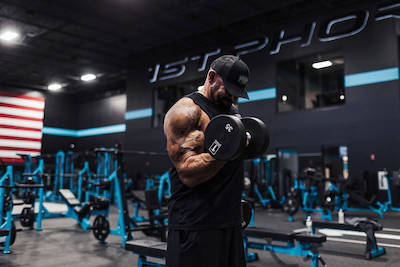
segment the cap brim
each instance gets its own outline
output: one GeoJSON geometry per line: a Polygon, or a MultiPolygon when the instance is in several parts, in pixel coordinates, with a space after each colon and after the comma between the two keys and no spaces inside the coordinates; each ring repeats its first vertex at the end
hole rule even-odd
{"type": "Polygon", "coordinates": [[[249,97],[246,89],[245,88],[241,88],[227,81],[224,81],[224,84],[226,89],[230,94],[234,96],[243,98],[248,99],[249,99],[249,97]]]}

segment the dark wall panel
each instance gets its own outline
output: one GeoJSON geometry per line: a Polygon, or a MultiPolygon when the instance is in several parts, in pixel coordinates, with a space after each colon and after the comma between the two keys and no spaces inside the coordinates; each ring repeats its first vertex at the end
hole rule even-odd
{"type": "Polygon", "coordinates": [[[166,154],[166,140],[164,136],[162,128],[150,128],[152,129],[147,129],[127,132],[125,139],[125,144],[124,148],[127,150],[151,152],[157,152],[165,155],[139,155],[133,154],[125,156],[126,167],[128,174],[133,174],[137,172],[156,174],[161,174],[172,166],[168,157],[166,154]]]}
{"type": "Polygon", "coordinates": [[[78,120],[79,124],[78,129],[84,129],[117,124],[124,123],[125,121],[124,117],[126,109],[126,94],[122,94],[114,96],[97,100],[90,101],[84,102],[79,104],[78,120]]]}
{"type": "Polygon", "coordinates": [[[93,150],[94,148],[103,147],[109,148],[114,146],[119,143],[123,145],[123,138],[124,140],[125,133],[113,133],[115,134],[96,135],[98,136],[82,137],[78,138],[76,145],[78,145],[76,147],[78,151],[82,151],[93,150]]]}
{"type": "MultiPolygon", "coordinates": [[[[45,108],[44,126],[51,127],[69,129],[77,129],[77,123],[76,119],[78,115],[78,105],[75,101],[74,97],[64,94],[59,94],[49,92],[51,93],[44,94],[46,99],[45,108]]],[[[64,150],[68,148],[71,143],[76,143],[77,138],[73,137],[65,136],[48,135],[44,134],[42,138],[42,153],[55,153],[62,148],[64,150]]]]}

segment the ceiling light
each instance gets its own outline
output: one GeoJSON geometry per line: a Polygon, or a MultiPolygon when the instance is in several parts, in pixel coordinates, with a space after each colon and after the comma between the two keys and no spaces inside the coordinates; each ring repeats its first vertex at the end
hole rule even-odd
{"type": "Polygon", "coordinates": [[[19,38],[19,33],[13,30],[3,30],[0,34],[0,38],[1,40],[9,42],[15,40],[18,36],[19,38]]]}
{"type": "Polygon", "coordinates": [[[89,73],[90,74],[85,74],[80,77],[81,80],[84,81],[91,81],[95,79],[96,79],[96,75],[95,74],[89,73]]]}
{"type": "Polygon", "coordinates": [[[282,101],[285,102],[287,101],[288,97],[286,95],[282,95],[282,101]]]}
{"type": "Polygon", "coordinates": [[[331,61],[327,60],[328,61],[324,61],[313,63],[312,66],[313,68],[318,69],[319,69],[331,66],[333,65],[331,61]]]}
{"type": "Polygon", "coordinates": [[[57,91],[61,89],[62,88],[61,84],[55,83],[50,84],[48,86],[48,90],[53,91],[57,91]]]}
{"type": "Polygon", "coordinates": [[[341,99],[339,100],[344,100],[345,97],[342,93],[339,98],[341,99]]]}

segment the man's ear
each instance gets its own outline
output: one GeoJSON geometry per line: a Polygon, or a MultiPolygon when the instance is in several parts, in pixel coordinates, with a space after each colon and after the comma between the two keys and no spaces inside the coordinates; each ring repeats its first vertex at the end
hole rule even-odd
{"type": "Polygon", "coordinates": [[[217,73],[213,70],[209,70],[208,75],[208,81],[211,85],[212,84],[216,81],[216,77],[217,73]]]}

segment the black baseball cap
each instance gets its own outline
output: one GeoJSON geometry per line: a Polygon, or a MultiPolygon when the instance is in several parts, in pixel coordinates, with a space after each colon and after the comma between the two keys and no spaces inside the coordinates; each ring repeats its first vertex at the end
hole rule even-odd
{"type": "Polygon", "coordinates": [[[230,94],[234,96],[249,99],[246,87],[249,80],[250,71],[246,63],[243,62],[239,57],[231,55],[224,55],[214,60],[211,64],[211,68],[219,74],[222,78],[224,82],[225,87],[230,94]]]}

